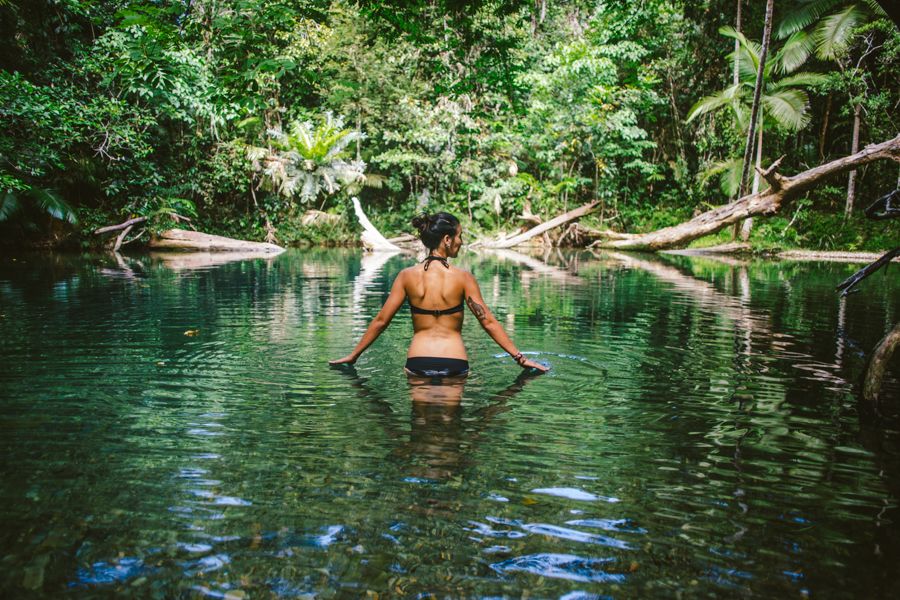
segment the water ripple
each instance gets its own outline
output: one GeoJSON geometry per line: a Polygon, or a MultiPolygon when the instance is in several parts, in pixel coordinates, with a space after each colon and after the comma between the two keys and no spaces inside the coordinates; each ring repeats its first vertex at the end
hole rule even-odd
{"type": "Polygon", "coordinates": [[[624,583],[626,578],[624,574],[610,573],[602,569],[615,562],[614,558],[586,558],[575,555],[567,554],[540,553],[518,557],[501,562],[491,564],[490,567],[499,573],[523,572],[545,577],[564,579],[581,582],[616,583],[624,583]]]}

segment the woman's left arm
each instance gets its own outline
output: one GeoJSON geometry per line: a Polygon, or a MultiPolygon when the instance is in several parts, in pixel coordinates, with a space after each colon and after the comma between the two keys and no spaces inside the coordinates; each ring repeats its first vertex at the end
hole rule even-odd
{"type": "Polygon", "coordinates": [[[350,354],[342,358],[329,361],[332,365],[349,363],[353,364],[361,355],[380,335],[388,326],[405,299],[406,295],[404,281],[405,271],[401,271],[394,281],[390,294],[378,314],[372,321],[356,346],[350,354]]]}

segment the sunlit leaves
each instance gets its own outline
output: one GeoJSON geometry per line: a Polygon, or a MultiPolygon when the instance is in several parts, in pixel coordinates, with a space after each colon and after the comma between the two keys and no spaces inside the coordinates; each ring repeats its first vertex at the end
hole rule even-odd
{"type": "Polygon", "coordinates": [[[781,89],[774,92],[766,94],[762,97],[762,102],[766,109],[767,114],[780,125],[790,130],[798,130],[804,127],[810,119],[808,112],[808,97],[802,89],[781,89]]]}
{"type": "Polygon", "coordinates": [[[855,5],[850,5],[843,10],[823,19],[815,31],[814,35],[817,43],[819,56],[826,59],[834,59],[843,52],[848,46],[854,30],[865,17],[864,13],[855,5]]]}
{"type": "Polygon", "coordinates": [[[250,147],[247,152],[254,169],[260,172],[275,191],[288,199],[298,195],[303,202],[311,202],[321,194],[332,195],[346,185],[365,182],[365,163],[360,160],[343,160],[342,155],[349,144],[365,137],[362,132],[343,127],[343,120],[328,113],[317,126],[308,121],[292,121],[285,132],[277,127],[268,131],[272,144],[271,148],[250,147]]]}
{"type": "Polygon", "coordinates": [[[789,9],[776,28],[774,36],[778,39],[782,39],[809,26],[836,6],[840,4],[842,0],[802,0],[789,9]]]}

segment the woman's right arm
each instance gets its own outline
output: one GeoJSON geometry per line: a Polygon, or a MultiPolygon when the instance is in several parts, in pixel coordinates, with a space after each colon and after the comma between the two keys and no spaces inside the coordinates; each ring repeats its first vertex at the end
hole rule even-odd
{"type": "Polygon", "coordinates": [[[357,345],[349,355],[328,362],[333,365],[344,364],[354,364],[359,357],[380,335],[388,326],[396,313],[399,309],[406,297],[404,278],[405,271],[401,271],[393,283],[391,291],[382,308],[370,324],[357,345]]]}
{"type": "Polygon", "coordinates": [[[477,281],[471,273],[465,273],[465,301],[470,310],[490,337],[505,351],[513,357],[521,356],[516,362],[523,368],[530,368],[537,369],[543,372],[548,371],[547,367],[525,358],[520,352],[501,325],[488,308],[483,298],[477,281]]]}

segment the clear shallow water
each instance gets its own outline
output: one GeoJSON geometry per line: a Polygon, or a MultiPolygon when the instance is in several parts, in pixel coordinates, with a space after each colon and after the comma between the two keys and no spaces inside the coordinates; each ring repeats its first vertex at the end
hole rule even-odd
{"type": "Polygon", "coordinates": [[[513,254],[465,255],[459,262],[478,276],[486,299],[520,346],[554,367],[550,375],[518,379],[519,371],[468,318],[464,329],[474,373],[463,387],[410,387],[401,371],[410,332],[407,308],[353,370],[331,370],[325,359],[345,354],[384,300],[394,275],[412,258],[364,259],[357,252],[290,252],[275,259],[210,265],[191,259],[25,256],[0,258],[0,593],[5,596],[292,598],[381,596],[628,598],[688,596],[760,596],[897,597],[900,541],[896,500],[900,494],[900,363],[895,355],[888,384],[895,399],[881,419],[868,418],[856,399],[865,356],[900,316],[900,277],[877,275],[843,303],[832,289],[857,267],[825,264],[725,264],[709,260],[631,255],[550,255],[545,263],[513,254]],[[462,398],[450,407],[420,400],[462,398]]]}

